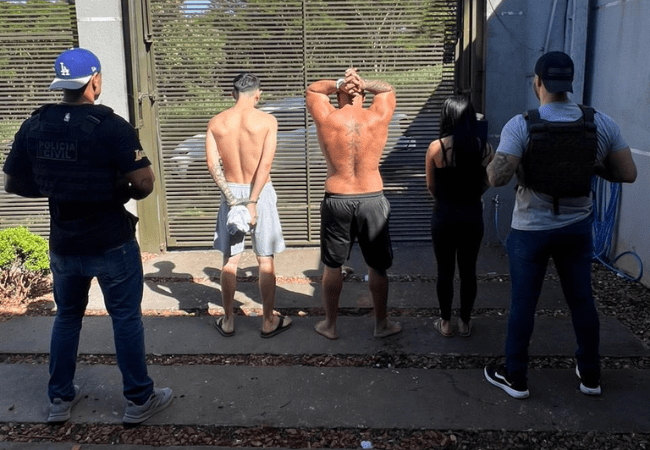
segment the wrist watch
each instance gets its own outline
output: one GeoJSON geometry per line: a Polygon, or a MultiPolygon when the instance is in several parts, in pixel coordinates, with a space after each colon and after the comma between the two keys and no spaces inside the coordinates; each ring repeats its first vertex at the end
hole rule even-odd
{"type": "Polygon", "coordinates": [[[340,90],[341,86],[345,83],[345,79],[343,78],[341,78],[336,81],[336,85],[337,91],[340,90]]]}

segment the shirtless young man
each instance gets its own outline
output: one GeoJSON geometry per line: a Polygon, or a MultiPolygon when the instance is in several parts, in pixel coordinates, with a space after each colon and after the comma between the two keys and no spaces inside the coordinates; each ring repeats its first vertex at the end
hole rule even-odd
{"type": "Polygon", "coordinates": [[[259,265],[259,288],[263,306],[262,337],[268,338],[288,329],[292,320],[284,316],[275,317],[273,313],[276,282],[273,254],[284,251],[285,247],[276,206],[277,198],[271,182],[270,171],[276,148],[277,120],[271,115],[255,109],[261,95],[259,78],[249,73],[242,73],[235,78],[233,94],[237,104],[212,118],[208,124],[206,136],[206,158],[209,171],[222,193],[222,200],[217,221],[214,246],[223,253],[224,260],[221,277],[222,298],[225,316],[217,318],[214,325],[222,336],[229,337],[235,334],[233,304],[237,283],[236,276],[238,263],[244,247],[245,232],[241,231],[231,235],[228,230],[227,218],[230,208],[239,205],[246,205],[251,218],[250,222],[252,243],[259,265]]]}
{"type": "Polygon", "coordinates": [[[338,80],[322,80],[309,85],[306,94],[306,105],[315,122],[320,146],[327,163],[328,170],[325,185],[326,194],[321,206],[321,259],[325,267],[322,281],[326,318],[315,325],[315,331],[329,339],[338,339],[336,324],[339,300],[343,284],[342,265],[349,258],[351,247],[357,238],[369,270],[369,287],[375,310],[375,337],[381,338],[401,332],[400,324],[389,321],[387,317],[388,280],[386,271],[392,264],[392,250],[388,226],[390,205],[383,195],[383,182],[379,172],[379,161],[387,140],[389,123],[392,117],[396,103],[395,90],[387,82],[364,80],[359,76],[356,69],[351,68],[346,71],[345,79],[338,80]],[[366,91],[375,95],[369,109],[362,108],[366,91]],[[330,103],[329,95],[337,93],[338,109],[330,103]]]}

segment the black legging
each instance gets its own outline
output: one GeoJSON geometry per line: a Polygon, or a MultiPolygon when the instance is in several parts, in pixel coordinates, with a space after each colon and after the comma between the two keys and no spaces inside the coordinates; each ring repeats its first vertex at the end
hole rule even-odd
{"type": "Polygon", "coordinates": [[[469,322],[477,293],[476,264],[484,230],[482,215],[482,204],[469,207],[451,207],[439,202],[432,215],[431,227],[434,252],[436,258],[438,279],[436,287],[441,317],[445,320],[450,320],[453,299],[455,266],[457,259],[460,279],[460,317],[465,323],[469,322]]]}

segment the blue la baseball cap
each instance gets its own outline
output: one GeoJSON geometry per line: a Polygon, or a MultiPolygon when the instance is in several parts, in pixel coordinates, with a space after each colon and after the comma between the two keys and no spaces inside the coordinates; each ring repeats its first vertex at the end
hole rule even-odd
{"type": "Polygon", "coordinates": [[[96,55],[88,50],[81,48],[72,48],[61,53],[55,61],[55,70],[56,76],[50,86],[49,90],[68,89],[79,89],[86,85],[94,74],[101,72],[101,67],[100,62],[96,55]]]}

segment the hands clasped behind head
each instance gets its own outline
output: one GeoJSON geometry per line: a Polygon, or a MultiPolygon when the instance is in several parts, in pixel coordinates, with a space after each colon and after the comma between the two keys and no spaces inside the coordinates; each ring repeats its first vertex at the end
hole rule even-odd
{"type": "Polygon", "coordinates": [[[363,91],[363,81],[361,77],[360,77],[356,68],[348,68],[345,73],[345,82],[342,87],[342,90],[352,96],[358,95],[362,95],[363,91]]]}

